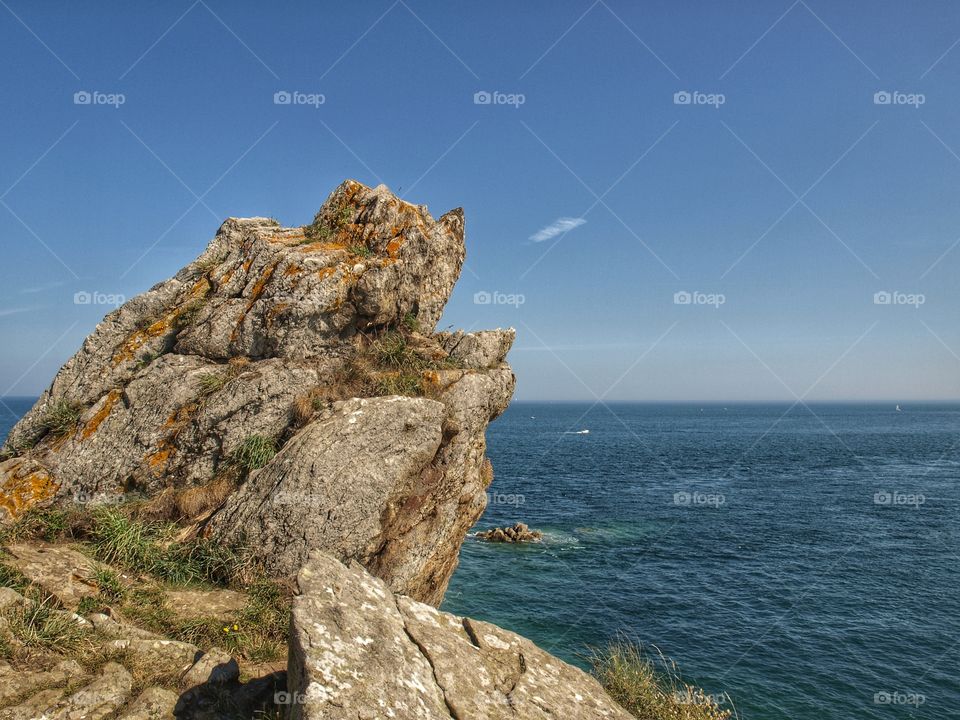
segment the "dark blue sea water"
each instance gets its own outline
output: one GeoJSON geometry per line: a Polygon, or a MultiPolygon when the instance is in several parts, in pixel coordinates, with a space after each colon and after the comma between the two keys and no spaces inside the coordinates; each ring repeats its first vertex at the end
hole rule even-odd
{"type": "Polygon", "coordinates": [[[515,404],[488,430],[489,452],[495,468],[494,500],[478,527],[523,521],[548,533],[544,544],[520,547],[467,541],[443,609],[486,619],[521,633],[565,659],[578,663],[586,645],[601,644],[620,632],[660,648],[710,693],[729,692],[742,719],[862,720],[868,718],[960,718],[960,407],[822,406],[789,409],[785,406],[692,406],[515,404]]]}
{"type": "MultiPolygon", "coordinates": [[[[443,609],[485,619],[526,635],[551,652],[580,665],[586,646],[600,644],[621,633],[658,647],[710,693],[729,692],[742,719],[841,720],[960,717],[960,406],[812,406],[749,406],[514,404],[488,430],[489,454],[495,466],[494,496],[480,528],[523,521],[548,533],[544,544],[525,546],[494,545],[468,539],[443,609]]],[[[0,437],[32,401],[8,399],[0,409],[0,437]]]]}

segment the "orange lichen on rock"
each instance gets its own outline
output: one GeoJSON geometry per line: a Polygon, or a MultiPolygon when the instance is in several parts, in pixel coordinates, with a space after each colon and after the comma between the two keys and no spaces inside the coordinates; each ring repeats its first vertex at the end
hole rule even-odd
{"type": "Polygon", "coordinates": [[[135,331],[114,355],[113,360],[114,365],[133,359],[136,352],[151,339],[161,336],[171,329],[171,321],[176,313],[169,313],[169,314],[151,324],[147,328],[135,331]]]}
{"type": "Polygon", "coordinates": [[[39,503],[52,498],[60,487],[45,469],[35,466],[32,471],[21,474],[18,471],[21,465],[17,464],[0,487],[0,507],[8,513],[12,519],[16,519],[25,512],[39,503]]]}
{"type": "Polygon", "coordinates": [[[158,476],[164,471],[169,460],[175,449],[170,439],[166,438],[157,444],[157,450],[145,456],[144,461],[154,474],[158,476]]]}
{"type": "Polygon", "coordinates": [[[121,391],[113,388],[101,402],[101,406],[90,420],[84,426],[81,433],[80,439],[85,440],[92,436],[96,431],[100,425],[110,414],[114,406],[121,396],[121,391]]]}

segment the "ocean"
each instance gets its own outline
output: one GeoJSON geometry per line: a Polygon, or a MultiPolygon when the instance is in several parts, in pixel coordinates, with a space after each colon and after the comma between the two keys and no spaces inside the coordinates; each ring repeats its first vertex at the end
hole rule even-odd
{"type": "MultiPolygon", "coordinates": [[[[712,694],[728,693],[743,720],[844,720],[960,717],[960,435],[960,405],[812,405],[628,405],[540,404],[516,402],[488,430],[488,452],[496,471],[488,508],[477,529],[523,522],[546,533],[543,543],[515,546],[485,543],[469,537],[442,609],[490,621],[522,634],[563,659],[585,667],[584,653],[620,635],[654,646],[677,662],[685,676],[712,694]]],[[[8,398],[0,409],[0,437],[33,401],[8,398]]]]}

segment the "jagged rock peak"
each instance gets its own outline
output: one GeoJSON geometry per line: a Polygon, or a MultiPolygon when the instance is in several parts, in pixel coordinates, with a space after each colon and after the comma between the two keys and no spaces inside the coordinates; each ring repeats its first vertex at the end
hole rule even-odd
{"type": "Polygon", "coordinates": [[[203,253],[178,273],[106,316],[7,438],[0,461],[0,524],[40,504],[147,498],[164,517],[194,526],[194,531],[250,548],[272,572],[294,574],[311,549],[322,548],[343,559],[358,559],[400,591],[431,602],[440,602],[465,534],[482,512],[492,472],[484,454],[486,425],[507,407],[515,382],[505,359],[515,332],[433,333],[461,270],[465,253],[463,211],[456,209],[435,220],[424,207],[403,201],[381,185],[373,189],[348,179],[332,192],[308,226],[286,228],[269,218],[228,219],[203,253]]]}

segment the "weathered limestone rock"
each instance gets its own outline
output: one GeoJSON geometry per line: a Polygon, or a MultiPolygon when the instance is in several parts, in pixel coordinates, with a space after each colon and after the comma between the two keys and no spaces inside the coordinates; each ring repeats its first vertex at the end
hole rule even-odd
{"type": "Polygon", "coordinates": [[[52,720],[102,720],[110,716],[125,703],[131,692],[132,678],[129,672],[118,663],[107,663],[103,668],[100,676],[76,692],[42,710],[39,716],[52,720]]]}
{"type": "Polygon", "coordinates": [[[543,533],[538,530],[532,530],[524,523],[516,523],[515,525],[502,528],[495,528],[485,531],[478,532],[475,537],[490,542],[520,543],[533,542],[540,542],[543,537],[543,533]]]}
{"type": "Polygon", "coordinates": [[[216,684],[224,684],[239,679],[239,666],[236,660],[228,653],[218,648],[213,648],[202,656],[183,676],[181,683],[184,687],[189,688],[207,683],[216,684]]]}
{"type": "Polygon", "coordinates": [[[215,618],[225,622],[233,620],[246,604],[248,599],[246,594],[234,590],[222,589],[201,590],[195,589],[182,589],[178,590],[170,589],[165,592],[166,604],[177,618],[185,619],[215,618]]]}
{"type": "Polygon", "coordinates": [[[531,641],[489,624],[441,612],[428,605],[392,593],[386,585],[356,564],[347,567],[323,553],[313,553],[298,576],[299,595],[294,598],[288,677],[291,718],[298,720],[330,720],[390,717],[396,720],[422,719],[517,720],[559,718],[566,720],[630,720],[630,715],[612,701],[592,677],[537,648],[531,641]]]}
{"type": "Polygon", "coordinates": [[[127,710],[120,716],[120,720],[174,720],[174,709],[177,705],[178,695],[170,690],[158,687],[152,687],[145,690],[132,702],[127,710]]]}
{"type": "Polygon", "coordinates": [[[74,609],[83,598],[95,596],[98,591],[96,585],[90,579],[95,563],[86,556],[71,548],[61,545],[37,544],[14,544],[6,547],[9,557],[6,561],[46,592],[54,596],[67,607],[74,609]]]}
{"type": "Polygon", "coordinates": [[[16,670],[5,663],[0,663],[0,706],[7,705],[16,698],[25,696],[35,691],[56,688],[86,675],[83,669],[76,661],[66,660],[59,663],[50,670],[27,672],[16,670]]]}
{"type": "Polygon", "coordinates": [[[459,546],[485,506],[490,474],[484,435],[487,424],[508,406],[515,379],[505,359],[515,332],[433,333],[464,261],[464,217],[459,208],[435,220],[424,207],[401,201],[386,188],[346,181],[329,196],[310,227],[286,228],[266,218],[228,219],[198,260],[105,317],[6,440],[0,461],[0,524],[33,507],[57,503],[114,503],[131,496],[170,499],[169,511],[214,539],[246,544],[273,572],[295,574],[311,549],[322,548],[341,558],[359,560],[398,591],[438,604],[456,565],[459,546]],[[400,332],[432,364],[392,373],[415,372],[417,392],[377,381],[358,390],[345,381],[360,351],[382,336],[400,332]],[[273,459],[242,466],[238,454],[252,439],[280,450],[273,459]],[[422,394],[429,398],[383,397],[398,389],[405,394],[422,394]]]}

